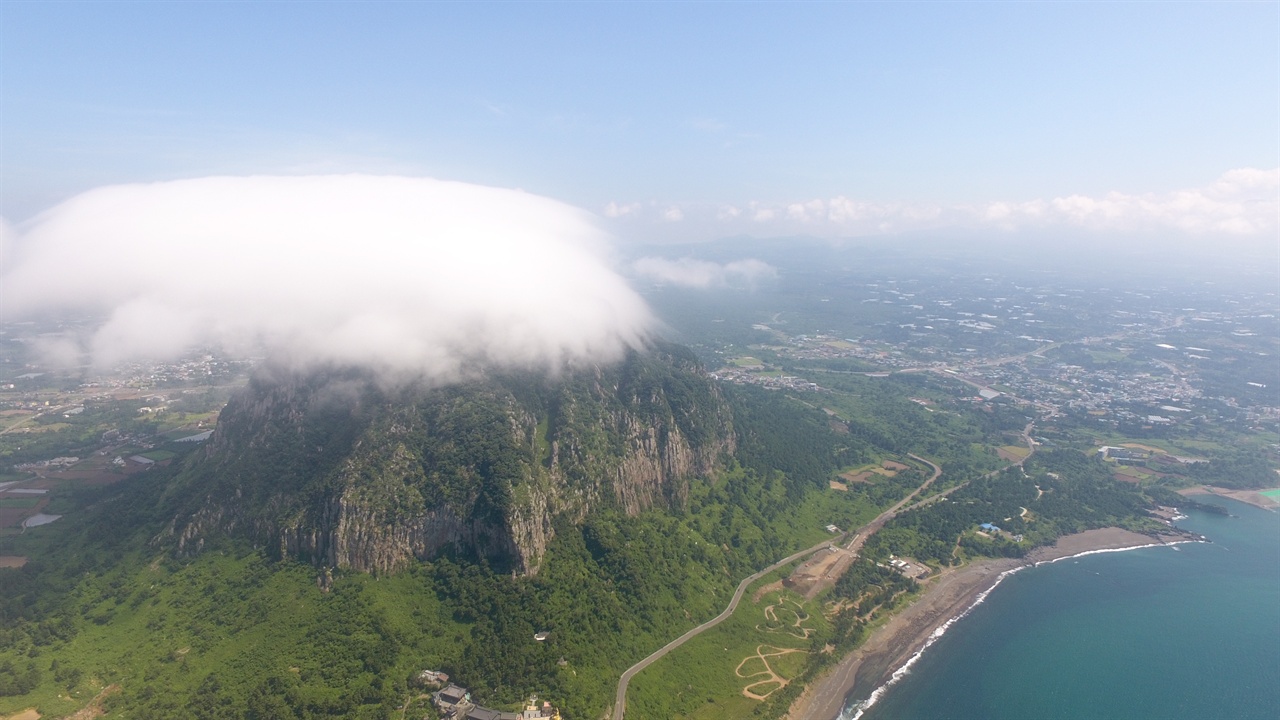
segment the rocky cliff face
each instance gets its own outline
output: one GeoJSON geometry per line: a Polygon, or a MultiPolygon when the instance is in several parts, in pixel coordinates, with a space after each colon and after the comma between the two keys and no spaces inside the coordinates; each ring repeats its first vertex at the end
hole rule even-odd
{"type": "Polygon", "coordinates": [[[170,491],[182,507],[169,531],[180,552],[198,552],[213,535],[246,536],[278,555],[371,572],[389,572],[447,550],[483,556],[519,572],[535,572],[558,519],[577,522],[594,509],[613,505],[632,515],[648,508],[678,506],[687,499],[690,483],[711,478],[721,458],[735,449],[729,408],[717,388],[686,350],[667,346],[633,354],[617,365],[571,371],[557,378],[496,374],[447,388],[412,386],[387,390],[360,372],[260,375],[225,409],[208,448],[189,465],[170,491]]]}

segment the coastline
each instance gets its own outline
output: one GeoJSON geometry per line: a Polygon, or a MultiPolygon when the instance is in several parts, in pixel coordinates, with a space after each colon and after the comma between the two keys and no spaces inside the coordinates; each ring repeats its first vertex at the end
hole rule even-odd
{"type": "Polygon", "coordinates": [[[1102,528],[1062,537],[1052,546],[1036,549],[1023,558],[1000,558],[975,561],[961,567],[948,569],[925,582],[920,598],[875,629],[862,644],[806,688],[787,713],[786,720],[837,720],[844,710],[846,696],[856,690],[878,692],[940,634],[939,630],[961,617],[977,604],[1011,571],[1093,552],[1122,550],[1189,540],[1187,534],[1169,533],[1153,536],[1116,528],[1102,528]]]}

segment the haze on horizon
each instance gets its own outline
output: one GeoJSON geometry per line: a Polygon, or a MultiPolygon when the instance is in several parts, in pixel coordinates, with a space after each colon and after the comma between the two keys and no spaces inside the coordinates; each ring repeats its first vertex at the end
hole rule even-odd
{"type": "Polygon", "coordinates": [[[63,354],[112,361],[140,354],[169,354],[191,342],[276,338],[308,357],[332,358],[338,346],[448,373],[478,355],[537,365],[606,355],[637,341],[652,325],[626,278],[704,288],[753,287],[778,273],[746,252],[713,262],[660,246],[732,238],[956,238],[955,243],[1112,247],[1148,252],[1243,253],[1274,266],[1280,259],[1280,3],[1001,4],[757,4],[119,3],[73,6],[8,1],[0,6],[0,270],[6,284],[0,322],[34,309],[68,306],[108,313],[107,326],[63,354]],[[386,188],[410,198],[415,209],[387,207],[386,188]],[[307,253],[298,234],[315,230],[318,253],[307,253]],[[407,317],[397,302],[430,308],[425,317],[407,317]],[[534,349],[520,338],[540,333],[548,339],[534,349]],[[309,273],[290,272],[299,256],[309,273]]]}

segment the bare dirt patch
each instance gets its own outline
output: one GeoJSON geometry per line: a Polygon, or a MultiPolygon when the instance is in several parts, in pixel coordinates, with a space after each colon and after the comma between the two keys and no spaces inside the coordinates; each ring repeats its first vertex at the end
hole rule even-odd
{"type": "Polygon", "coordinates": [[[783,588],[783,581],[776,581],[767,584],[761,587],[754,592],[752,596],[752,600],[753,604],[758,604],[762,597],[766,594],[783,588]]]}
{"type": "Polygon", "coordinates": [[[22,508],[0,508],[0,527],[18,527],[24,519],[34,513],[34,509],[22,508]]]}
{"type": "Polygon", "coordinates": [[[816,595],[819,590],[825,587],[824,581],[840,576],[851,562],[853,555],[844,549],[835,547],[816,553],[798,567],[782,584],[809,599],[816,595]]]}
{"type": "Polygon", "coordinates": [[[774,692],[786,686],[790,681],[778,675],[768,663],[768,658],[806,651],[792,648],[779,648],[768,645],[759,645],[756,649],[756,654],[744,658],[734,671],[737,676],[744,679],[763,678],[752,682],[742,689],[742,694],[751,699],[762,701],[774,692]],[[758,660],[763,670],[743,674],[743,666],[758,660]],[[765,691],[764,686],[772,686],[765,691]]]}
{"type": "Polygon", "coordinates": [[[1157,454],[1166,454],[1165,450],[1152,446],[1135,443],[1122,443],[1121,447],[1145,450],[1157,454]]]}
{"type": "Polygon", "coordinates": [[[1181,495],[1214,494],[1230,498],[1265,509],[1272,510],[1280,508],[1280,501],[1252,490],[1235,490],[1212,486],[1198,486],[1178,491],[1181,495]]]}
{"type": "Polygon", "coordinates": [[[894,477],[899,472],[910,469],[909,465],[890,460],[885,460],[878,466],[864,467],[864,469],[842,473],[838,476],[851,483],[873,483],[880,477],[894,477]]]}
{"type": "Polygon", "coordinates": [[[105,688],[96,696],[86,706],[75,713],[67,717],[67,720],[92,720],[106,714],[102,706],[106,698],[112,694],[119,692],[120,688],[119,684],[112,684],[105,688]]]}

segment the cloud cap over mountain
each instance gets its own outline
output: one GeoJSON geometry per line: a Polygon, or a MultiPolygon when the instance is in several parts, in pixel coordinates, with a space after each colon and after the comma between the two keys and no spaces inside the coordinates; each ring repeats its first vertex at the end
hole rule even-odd
{"type": "Polygon", "coordinates": [[[3,291],[6,320],[61,310],[100,312],[108,319],[80,347],[99,366],[126,360],[171,358],[194,346],[255,347],[259,345],[297,365],[341,363],[448,379],[475,363],[554,368],[566,362],[606,360],[641,342],[652,320],[645,303],[610,266],[608,239],[588,213],[553,200],[517,191],[423,178],[347,175],[222,177],[104,187],[76,196],[8,232],[3,291]]]}

